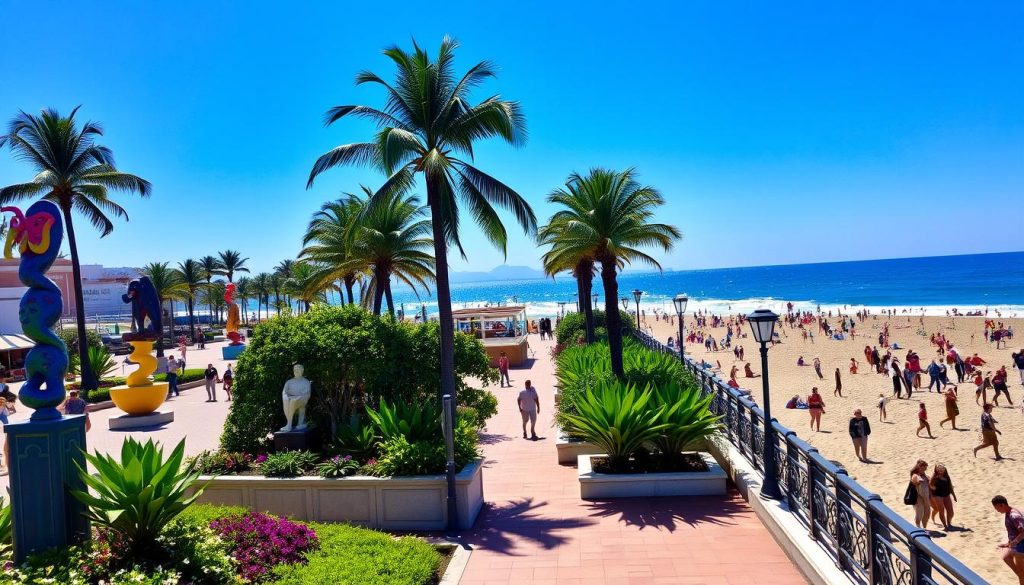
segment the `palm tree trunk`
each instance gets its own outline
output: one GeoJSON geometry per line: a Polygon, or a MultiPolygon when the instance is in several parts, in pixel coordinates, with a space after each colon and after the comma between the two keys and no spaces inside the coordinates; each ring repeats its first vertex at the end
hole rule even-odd
{"type": "Polygon", "coordinates": [[[190,335],[193,341],[195,340],[194,310],[194,302],[192,297],[190,296],[187,304],[189,319],[190,335]]]}
{"type": "Polygon", "coordinates": [[[618,291],[615,258],[601,260],[602,269],[601,273],[605,295],[606,325],[608,334],[612,371],[620,380],[624,380],[622,327],[621,318],[618,308],[618,291]]]}
{"type": "Polygon", "coordinates": [[[582,300],[581,305],[584,309],[585,327],[587,344],[596,342],[592,295],[593,285],[593,262],[587,261],[580,264],[580,274],[579,278],[581,286],[582,300]]]}
{"type": "Polygon", "coordinates": [[[385,285],[385,289],[384,291],[386,299],[389,313],[393,319],[395,316],[395,312],[393,300],[391,286],[390,277],[389,275],[385,285]]]}
{"type": "Polygon", "coordinates": [[[84,296],[81,279],[81,271],[77,246],[77,242],[69,206],[61,205],[69,246],[72,264],[73,280],[73,289],[75,298],[79,362],[79,368],[81,375],[81,386],[86,395],[98,388],[98,383],[88,358],[88,346],[86,331],[84,296]]]}
{"type": "MultiPolygon", "coordinates": [[[[159,359],[159,357],[164,357],[163,334],[163,327],[161,327],[158,338],[156,348],[156,355],[159,359]]],[[[164,299],[159,299],[160,303],[160,310],[163,311],[164,307],[164,299]]]]}
{"type": "Polygon", "coordinates": [[[349,305],[354,304],[353,288],[355,280],[353,276],[346,276],[344,280],[347,294],[347,300],[349,305]]]}
{"type": "Polygon", "coordinates": [[[381,313],[383,296],[385,291],[386,280],[384,275],[379,273],[375,275],[375,287],[373,299],[372,311],[374,315],[379,316],[381,313]]]}
{"type": "Polygon", "coordinates": [[[447,261],[447,244],[440,206],[440,190],[436,180],[427,180],[428,204],[430,208],[435,261],[436,288],[440,337],[439,349],[440,373],[440,400],[446,395],[452,396],[450,415],[453,426],[457,420],[457,413],[455,407],[457,400],[454,365],[454,328],[450,295],[449,268],[447,261]]]}

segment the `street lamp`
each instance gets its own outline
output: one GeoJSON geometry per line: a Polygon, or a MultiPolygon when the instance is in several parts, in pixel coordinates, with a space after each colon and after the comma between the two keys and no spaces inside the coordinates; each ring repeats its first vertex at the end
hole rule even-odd
{"type": "Polygon", "coordinates": [[[560,308],[560,313],[563,318],[565,315],[565,308],[566,302],[562,301],[561,300],[558,304],[560,308]]]}
{"type": "Polygon", "coordinates": [[[578,293],[574,294],[575,299],[575,303],[577,308],[577,312],[582,312],[581,309],[580,302],[580,298],[578,293]]]}
{"type": "Polygon", "coordinates": [[[763,450],[763,458],[764,478],[760,493],[763,498],[770,499],[781,499],[782,495],[779,488],[774,454],[775,436],[770,410],[770,396],[768,374],[768,349],[767,344],[773,340],[774,328],[779,316],[768,309],[758,309],[746,317],[750,323],[755,341],[760,344],[763,391],[764,435],[763,450]]]}
{"type": "Polygon", "coordinates": [[[596,293],[595,292],[592,296],[593,304],[595,307],[597,304],[599,295],[596,293]]]}
{"type": "Polygon", "coordinates": [[[640,330],[640,312],[639,303],[641,298],[644,292],[638,289],[634,289],[632,292],[636,305],[636,319],[637,329],[640,330]]]}
{"type": "Polygon", "coordinates": [[[627,297],[622,297],[621,300],[623,310],[628,310],[628,306],[629,298],[627,297]]]}
{"type": "Polygon", "coordinates": [[[673,301],[677,314],[679,322],[679,334],[678,343],[681,362],[684,359],[684,314],[686,310],[688,302],[688,298],[686,294],[681,294],[674,297],[673,301]]]}

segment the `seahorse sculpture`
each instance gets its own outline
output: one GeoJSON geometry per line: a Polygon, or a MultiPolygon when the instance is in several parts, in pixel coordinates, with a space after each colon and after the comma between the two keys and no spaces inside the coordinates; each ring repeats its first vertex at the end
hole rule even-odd
{"type": "Polygon", "coordinates": [[[39,201],[30,206],[24,214],[16,207],[0,207],[0,213],[14,213],[4,248],[4,257],[12,258],[12,248],[17,247],[20,254],[19,279],[29,289],[20,301],[19,315],[24,334],[36,343],[25,358],[26,380],[19,393],[20,402],[35,410],[31,420],[55,419],[61,416],[57,408],[66,398],[64,379],[68,364],[67,348],[53,330],[63,311],[62,291],[45,275],[56,259],[63,239],[63,227],[60,210],[53,202],[39,201]]]}

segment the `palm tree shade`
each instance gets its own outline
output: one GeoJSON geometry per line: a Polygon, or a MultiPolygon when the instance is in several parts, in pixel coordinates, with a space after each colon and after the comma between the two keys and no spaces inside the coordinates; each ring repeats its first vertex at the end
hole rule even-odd
{"type": "Polygon", "coordinates": [[[433,238],[440,331],[440,394],[452,395],[452,417],[455,421],[454,327],[452,317],[447,257],[448,244],[454,245],[465,256],[460,239],[460,210],[469,214],[485,237],[504,252],[508,236],[494,206],[510,211],[527,234],[536,232],[536,218],[528,203],[517,192],[473,165],[473,143],[496,136],[515,146],[526,142],[525,119],[517,103],[493,96],[473,105],[469,97],[473,89],[496,74],[493,64],[480,61],[460,77],[454,69],[455,40],[445,37],[434,60],[414,42],[412,53],[395,46],[383,51],[397,69],[393,84],[371,72],[357,74],[356,84],[375,84],[387,93],[384,109],[358,105],[341,105],[327,111],[324,122],[329,125],[349,115],[370,120],[379,128],[372,141],[341,145],[322,155],[314,164],[306,187],[311,187],[317,176],[329,169],[345,165],[373,165],[389,176],[369,201],[369,209],[388,200],[390,194],[407,192],[419,174],[425,181],[433,238]]]}
{"type": "Polygon", "coordinates": [[[240,252],[230,249],[218,253],[218,259],[221,269],[221,274],[227,277],[229,283],[234,283],[233,278],[236,272],[241,272],[250,273],[249,269],[245,265],[249,258],[242,258],[240,252]]]}
{"type": "MultiPolygon", "coordinates": [[[[141,272],[150,279],[156,291],[162,308],[165,301],[172,301],[178,298],[183,298],[187,293],[187,288],[181,280],[180,275],[175,269],[171,268],[169,262],[154,262],[146,265],[142,268],[141,272]]],[[[170,318],[166,319],[170,332],[169,336],[173,345],[174,318],[173,303],[169,314],[170,318]]],[[[157,357],[163,357],[163,334],[157,342],[157,357]]]]}
{"type": "Polygon", "coordinates": [[[188,259],[183,262],[179,263],[177,271],[181,282],[187,291],[185,297],[189,319],[190,335],[194,341],[196,337],[194,319],[194,305],[197,295],[197,291],[203,286],[205,279],[205,275],[201,264],[195,260],[188,259]]]}
{"type": "MultiPolygon", "coordinates": [[[[21,112],[10,122],[7,135],[0,135],[0,147],[7,145],[17,158],[30,164],[37,173],[30,182],[11,185],[0,189],[0,205],[39,196],[56,203],[62,211],[71,258],[78,338],[86,339],[85,309],[81,278],[81,269],[72,210],[84,216],[104,237],[112,232],[114,226],[108,215],[128,219],[126,211],[109,197],[110,190],[130,192],[147,198],[151,192],[151,184],[140,177],[117,170],[111,150],[94,142],[103,132],[99,124],[87,121],[80,128],[75,121],[77,107],[66,117],[53,109],[45,109],[38,116],[21,112]]],[[[79,343],[79,353],[83,389],[89,391],[98,388],[96,377],[89,366],[86,343],[79,343]]]]}
{"type": "MultiPolygon", "coordinates": [[[[600,263],[605,302],[606,319],[613,372],[620,378],[624,377],[622,351],[622,325],[618,305],[617,268],[638,261],[660,269],[660,264],[652,257],[641,251],[639,247],[654,246],[668,252],[681,235],[678,229],[670,225],[651,222],[655,209],[665,201],[655,188],[638,184],[633,168],[620,172],[604,169],[592,169],[585,177],[573,172],[563,187],[549,194],[548,201],[561,207],[551,218],[543,232],[550,236],[551,249],[545,256],[545,262],[557,266],[563,266],[589,257],[600,263]]],[[[580,296],[581,303],[586,302],[590,294],[580,296]]]]}

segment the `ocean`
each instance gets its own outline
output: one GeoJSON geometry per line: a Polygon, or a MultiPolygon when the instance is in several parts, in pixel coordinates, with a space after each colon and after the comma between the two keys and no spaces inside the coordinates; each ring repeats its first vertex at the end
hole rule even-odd
{"type": "MultiPolygon", "coordinates": [[[[619,296],[632,297],[631,290],[642,289],[641,309],[674,311],[671,300],[676,294],[685,293],[690,297],[687,313],[703,310],[719,314],[745,312],[767,307],[780,313],[789,301],[799,310],[868,308],[877,312],[883,309],[911,310],[915,313],[942,314],[957,307],[961,312],[987,309],[1005,316],[1024,316],[1024,252],[984,254],[715,269],[656,272],[628,272],[619,275],[619,296]]],[[[451,294],[454,308],[473,307],[498,304],[526,304],[529,317],[556,315],[560,310],[559,302],[565,302],[565,310],[575,310],[576,284],[570,276],[560,276],[555,279],[514,280],[453,284],[451,294]]],[[[406,289],[397,289],[395,296],[396,309],[403,302],[409,315],[425,307],[428,314],[436,314],[436,300],[432,295],[419,298],[406,289]]],[[[599,275],[593,283],[602,307],[605,300],[599,275]]]]}

